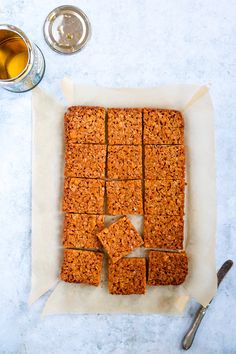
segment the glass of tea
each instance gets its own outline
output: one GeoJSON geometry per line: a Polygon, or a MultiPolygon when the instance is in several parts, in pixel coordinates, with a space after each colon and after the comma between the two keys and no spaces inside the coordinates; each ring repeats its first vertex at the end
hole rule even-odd
{"type": "Polygon", "coordinates": [[[34,88],[41,80],[44,74],[45,68],[45,61],[42,52],[35,44],[30,41],[23,31],[12,25],[0,25],[0,86],[5,89],[14,92],[25,92],[34,88]]]}

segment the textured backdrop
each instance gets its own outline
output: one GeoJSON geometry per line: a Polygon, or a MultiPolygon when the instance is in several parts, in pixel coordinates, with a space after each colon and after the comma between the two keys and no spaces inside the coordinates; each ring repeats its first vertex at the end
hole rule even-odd
{"type": "MultiPolygon", "coordinates": [[[[131,87],[152,86],[168,83],[182,83],[209,84],[215,109],[218,210],[217,239],[217,266],[221,265],[224,260],[235,257],[236,251],[236,113],[236,24],[235,20],[236,0],[153,0],[69,1],[86,12],[92,24],[92,37],[87,47],[78,54],[71,56],[62,56],[50,50],[44,41],[42,30],[44,20],[49,11],[66,2],[53,0],[0,0],[0,22],[13,24],[23,29],[44,51],[47,68],[41,86],[62,98],[59,89],[59,81],[66,75],[76,78],[79,83],[106,86],[126,86],[131,87]]],[[[48,293],[30,308],[26,305],[30,287],[31,203],[31,93],[17,94],[0,91],[0,245],[0,353],[56,353],[112,353],[116,354],[157,353],[174,354],[180,352],[181,338],[191,322],[197,304],[192,301],[183,317],[109,315],[55,316],[39,318],[48,293]]],[[[236,272],[235,267],[224,281],[203,322],[190,353],[226,353],[236,353],[235,321],[236,315],[236,272]]]]}

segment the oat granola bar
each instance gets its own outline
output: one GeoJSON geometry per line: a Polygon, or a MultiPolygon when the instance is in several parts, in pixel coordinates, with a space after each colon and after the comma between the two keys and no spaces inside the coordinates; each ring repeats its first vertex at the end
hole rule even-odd
{"type": "Polygon", "coordinates": [[[184,179],[185,173],[185,160],[184,145],[175,145],[171,146],[161,145],[145,145],[145,179],[184,179]]]}
{"type": "Polygon", "coordinates": [[[184,228],[184,221],[182,215],[171,216],[165,215],[144,215],[144,246],[147,248],[157,248],[171,250],[183,250],[184,228]]]}
{"type": "Polygon", "coordinates": [[[136,248],[143,244],[143,240],[135,228],[127,217],[122,217],[117,221],[109,226],[99,233],[97,235],[101,243],[108,254],[110,258],[114,263],[123,257],[127,255],[136,248]]]}
{"type": "Polygon", "coordinates": [[[98,286],[100,282],[101,272],[102,271],[103,255],[102,253],[98,252],[80,250],[64,249],[64,258],[61,270],[61,279],[66,282],[79,283],[83,283],[98,286]]]}
{"type": "Polygon", "coordinates": [[[66,146],[65,157],[65,168],[64,173],[66,177],[73,177],[96,178],[105,178],[105,171],[106,149],[106,145],[90,144],[73,144],[71,143],[66,146]]]}
{"type": "Polygon", "coordinates": [[[103,180],[91,179],[87,179],[71,178],[67,177],[64,181],[64,187],[63,212],[69,212],[87,214],[104,214],[104,199],[105,183],[103,180]]]}
{"type": "Polygon", "coordinates": [[[108,271],[108,286],[110,294],[122,295],[141,294],[145,294],[146,284],[146,258],[139,258],[135,257],[133,258],[124,258],[120,260],[116,263],[109,262],[108,271]]]}
{"type": "Polygon", "coordinates": [[[145,180],[145,215],[163,215],[168,216],[178,215],[183,216],[184,212],[184,192],[185,184],[184,180],[145,180]]]}
{"type": "Polygon", "coordinates": [[[74,214],[65,214],[64,222],[63,241],[63,246],[66,248],[92,248],[97,249],[101,247],[101,243],[97,237],[97,233],[103,230],[104,226],[104,215],[74,214]]]}
{"type": "Polygon", "coordinates": [[[143,214],[142,191],[142,184],[140,180],[132,180],[128,181],[112,181],[106,182],[107,204],[107,210],[108,214],[113,215],[139,214],[143,214]]]}
{"type": "Polygon", "coordinates": [[[114,145],[112,146],[108,146],[107,174],[108,179],[119,179],[123,180],[128,179],[142,179],[142,146],[140,145],[134,146],[136,145],[114,145]]]}
{"type": "Polygon", "coordinates": [[[144,127],[143,138],[144,144],[184,144],[184,121],[181,112],[175,110],[161,109],[149,109],[147,108],[143,110],[143,117],[144,127]]]}
{"type": "Polygon", "coordinates": [[[122,144],[135,145],[142,144],[142,109],[128,108],[111,108],[107,110],[108,118],[108,143],[111,145],[118,144],[122,144]]]}
{"type": "Polygon", "coordinates": [[[105,115],[106,113],[105,108],[101,107],[79,106],[73,106],[69,107],[64,117],[65,137],[65,142],[82,143],[88,143],[105,144],[105,115]]]}
{"type": "Polygon", "coordinates": [[[148,285],[155,285],[153,286],[162,285],[179,285],[184,282],[188,272],[188,259],[186,254],[184,251],[178,253],[158,251],[150,251],[148,261],[149,266],[148,267],[148,285]]]}

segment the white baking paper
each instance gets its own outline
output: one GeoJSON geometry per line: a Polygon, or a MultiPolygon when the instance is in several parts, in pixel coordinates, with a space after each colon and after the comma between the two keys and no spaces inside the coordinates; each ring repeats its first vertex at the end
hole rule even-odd
{"type": "MultiPolygon", "coordinates": [[[[194,298],[203,305],[207,305],[216,292],[215,248],[216,208],[214,144],[214,132],[213,109],[207,86],[183,85],[175,85],[144,89],[116,89],[80,86],[75,85],[70,79],[64,79],[62,85],[63,91],[69,105],[101,105],[107,107],[154,107],[178,109],[183,112],[185,120],[186,168],[188,185],[186,196],[186,210],[185,226],[186,234],[185,245],[189,260],[189,273],[184,284],[177,286],[148,287],[146,295],[134,295],[124,296],[110,295],[107,290],[106,273],[102,277],[102,285],[98,288],[86,285],[63,283],[58,277],[62,255],[61,241],[62,221],[61,207],[63,172],[63,115],[65,107],[57,103],[55,99],[39,89],[34,90],[32,103],[34,128],[33,141],[33,182],[32,205],[32,285],[30,297],[30,302],[34,301],[58,282],[56,287],[51,294],[44,308],[44,314],[77,313],[156,313],[179,314],[183,312],[189,298],[194,298]]],[[[142,217],[131,217],[132,221],[137,228],[142,229],[142,217]]],[[[108,223],[110,218],[105,218],[108,223]]]]}
{"type": "Polygon", "coordinates": [[[64,152],[63,149],[63,142],[61,138],[63,133],[63,117],[64,107],[58,103],[55,99],[36,87],[32,99],[33,130],[32,155],[32,256],[32,266],[31,291],[29,300],[30,304],[55,285],[58,280],[58,276],[60,264],[61,250],[60,240],[61,230],[62,214],[60,210],[60,199],[63,177],[62,178],[64,152]]]}

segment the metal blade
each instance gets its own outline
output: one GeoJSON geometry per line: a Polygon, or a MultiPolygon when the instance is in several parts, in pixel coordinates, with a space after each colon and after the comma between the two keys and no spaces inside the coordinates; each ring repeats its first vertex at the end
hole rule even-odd
{"type": "Polygon", "coordinates": [[[233,261],[231,260],[227,260],[221,267],[218,271],[217,273],[218,283],[218,287],[225,276],[231,268],[233,265],[233,261]]]}

